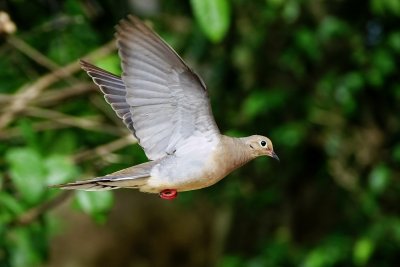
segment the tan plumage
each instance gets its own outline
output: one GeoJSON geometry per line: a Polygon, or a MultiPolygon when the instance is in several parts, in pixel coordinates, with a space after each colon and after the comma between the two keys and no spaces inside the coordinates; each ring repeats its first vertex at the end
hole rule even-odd
{"type": "Polygon", "coordinates": [[[55,186],[64,189],[103,190],[122,188],[137,188],[142,192],[158,193],[166,189],[185,191],[203,188],[216,183],[235,169],[255,158],[264,155],[276,158],[271,141],[266,137],[257,135],[241,138],[235,138],[221,135],[213,117],[206,87],[200,77],[192,71],[168,44],[137,18],[129,15],[127,20],[122,20],[117,27],[116,37],[122,64],[123,73],[121,78],[81,60],[82,67],[100,88],[108,102],[127,127],[135,135],[150,161],[102,177],[55,186]]]}

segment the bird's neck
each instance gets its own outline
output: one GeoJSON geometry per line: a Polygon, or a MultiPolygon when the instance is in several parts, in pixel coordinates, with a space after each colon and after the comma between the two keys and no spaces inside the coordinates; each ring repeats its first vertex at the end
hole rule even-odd
{"type": "Polygon", "coordinates": [[[221,142],[223,145],[223,154],[226,155],[221,163],[227,166],[232,166],[232,168],[228,167],[229,168],[228,172],[230,172],[237,168],[238,168],[255,158],[255,157],[247,145],[243,142],[244,141],[240,138],[231,137],[222,135],[221,142]]]}

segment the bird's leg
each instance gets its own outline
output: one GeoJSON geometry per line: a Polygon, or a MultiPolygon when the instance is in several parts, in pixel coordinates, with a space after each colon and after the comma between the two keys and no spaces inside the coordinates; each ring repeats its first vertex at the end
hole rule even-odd
{"type": "Polygon", "coordinates": [[[178,194],[177,190],[173,189],[166,189],[162,190],[159,194],[160,198],[168,200],[171,200],[176,198],[178,194]]]}

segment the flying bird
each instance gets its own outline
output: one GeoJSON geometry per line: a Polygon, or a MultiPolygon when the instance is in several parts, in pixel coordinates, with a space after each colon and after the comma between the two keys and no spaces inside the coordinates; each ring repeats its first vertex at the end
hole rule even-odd
{"type": "Polygon", "coordinates": [[[82,60],[80,62],[82,67],[104,94],[105,99],[136,138],[150,161],[106,175],[87,180],[68,183],[54,186],[63,189],[76,189],[92,191],[125,188],[136,188],[143,192],[158,193],[163,199],[174,199],[179,192],[200,189],[214,184],[242,165],[259,156],[267,156],[280,160],[274,151],[271,139],[260,135],[238,138],[221,135],[213,116],[206,86],[203,81],[161,37],[139,19],[130,15],[116,26],[116,38],[123,72],[121,77],[115,75],[82,60]]]}

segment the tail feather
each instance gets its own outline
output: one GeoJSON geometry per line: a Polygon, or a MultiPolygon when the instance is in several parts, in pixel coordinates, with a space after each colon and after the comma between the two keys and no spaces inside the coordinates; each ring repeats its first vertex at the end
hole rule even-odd
{"type": "Polygon", "coordinates": [[[150,176],[150,172],[153,167],[158,162],[151,161],[118,171],[109,175],[104,176],[82,181],[71,182],[69,183],[51,186],[51,187],[63,189],[68,190],[75,190],[96,191],[111,190],[121,188],[138,188],[142,186],[146,185],[147,180],[150,176]]]}
{"type": "Polygon", "coordinates": [[[58,185],[50,186],[56,188],[67,190],[77,190],[94,191],[98,191],[111,190],[121,188],[137,188],[146,184],[146,180],[147,180],[149,176],[137,177],[123,177],[111,175],[107,175],[107,176],[95,178],[94,179],[72,182],[58,185]]]}
{"type": "Polygon", "coordinates": [[[94,191],[104,191],[109,190],[116,189],[119,187],[113,186],[108,186],[100,184],[94,179],[93,180],[79,181],[68,183],[49,186],[52,188],[59,188],[65,190],[75,190],[94,191]]]}

